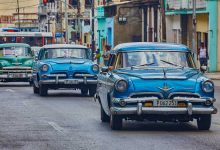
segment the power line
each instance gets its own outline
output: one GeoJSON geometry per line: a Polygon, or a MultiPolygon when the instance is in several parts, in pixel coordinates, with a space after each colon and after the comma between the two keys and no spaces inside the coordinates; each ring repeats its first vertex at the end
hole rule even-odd
{"type": "MultiPolygon", "coordinates": [[[[5,5],[3,4],[9,4],[18,3],[14,1],[12,2],[4,2],[0,3],[1,4],[5,5]]],[[[31,0],[24,0],[22,1],[18,1],[21,2],[29,2],[31,0]]]]}
{"type": "MultiPolygon", "coordinates": [[[[38,4],[34,4],[36,5],[24,6],[19,8],[25,8],[38,6],[38,4]]],[[[16,10],[18,8],[11,8],[9,9],[0,9],[1,10],[16,10]]]]}

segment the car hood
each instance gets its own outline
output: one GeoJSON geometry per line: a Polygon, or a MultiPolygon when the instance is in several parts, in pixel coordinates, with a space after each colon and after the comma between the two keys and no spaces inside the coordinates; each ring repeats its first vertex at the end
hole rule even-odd
{"type": "Polygon", "coordinates": [[[12,67],[16,66],[20,67],[24,66],[27,67],[31,67],[33,63],[33,59],[32,57],[22,56],[17,57],[15,56],[9,56],[11,57],[7,56],[9,57],[2,57],[0,58],[0,62],[3,68],[4,67],[12,67]]]}
{"type": "Polygon", "coordinates": [[[57,59],[50,59],[43,61],[43,63],[48,64],[49,64],[54,71],[58,71],[75,70],[86,70],[90,69],[93,64],[91,60],[83,59],[67,59],[59,58],[57,59]]]}
{"type": "Polygon", "coordinates": [[[199,76],[199,71],[195,69],[189,68],[152,68],[150,69],[130,70],[123,69],[121,70],[117,70],[116,73],[120,76],[131,81],[133,83],[134,91],[137,92],[161,92],[168,95],[169,93],[176,92],[195,92],[196,83],[199,76]]]}

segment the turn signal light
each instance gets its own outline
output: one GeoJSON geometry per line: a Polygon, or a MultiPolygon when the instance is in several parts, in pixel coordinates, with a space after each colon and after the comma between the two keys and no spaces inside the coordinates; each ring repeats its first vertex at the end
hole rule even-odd
{"type": "Polygon", "coordinates": [[[144,105],[144,107],[152,107],[153,105],[153,103],[151,102],[146,102],[144,105]]]}
{"type": "Polygon", "coordinates": [[[178,107],[186,107],[186,104],[184,103],[178,103],[178,107]]]}

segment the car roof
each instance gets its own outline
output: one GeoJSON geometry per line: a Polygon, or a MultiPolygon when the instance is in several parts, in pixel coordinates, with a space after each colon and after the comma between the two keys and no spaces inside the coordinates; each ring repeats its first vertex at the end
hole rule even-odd
{"type": "Polygon", "coordinates": [[[156,50],[169,51],[189,51],[189,48],[186,46],[181,44],[169,43],[150,42],[134,42],[132,43],[125,43],[117,45],[114,49],[114,51],[119,52],[137,51],[156,50]]]}
{"type": "Polygon", "coordinates": [[[3,43],[5,44],[0,44],[0,47],[10,47],[14,46],[25,47],[30,47],[30,45],[23,43],[3,43]]]}
{"type": "Polygon", "coordinates": [[[88,47],[80,45],[74,44],[47,44],[49,45],[45,45],[41,48],[86,48],[88,47]]]}

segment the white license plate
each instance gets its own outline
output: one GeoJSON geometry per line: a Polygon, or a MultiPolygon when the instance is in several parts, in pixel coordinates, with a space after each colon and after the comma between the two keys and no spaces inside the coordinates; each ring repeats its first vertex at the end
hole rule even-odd
{"type": "Polygon", "coordinates": [[[25,78],[26,76],[26,74],[24,73],[13,73],[8,75],[10,76],[8,77],[13,78],[25,78]]]}
{"type": "Polygon", "coordinates": [[[64,84],[78,84],[78,80],[66,80],[65,79],[64,84]]]}
{"type": "Polygon", "coordinates": [[[163,107],[176,107],[178,103],[176,100],[158,100],[154,102],[154,106],[163,107]]]}

